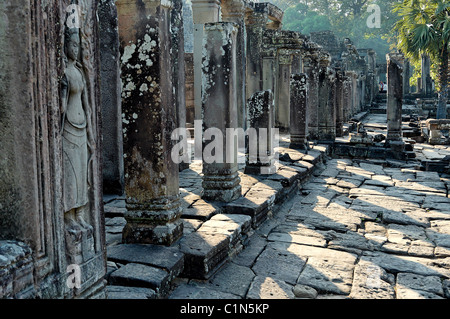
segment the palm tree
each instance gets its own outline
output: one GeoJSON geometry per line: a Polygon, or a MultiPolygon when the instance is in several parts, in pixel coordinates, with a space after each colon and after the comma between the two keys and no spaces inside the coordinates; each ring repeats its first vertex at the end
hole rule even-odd
{"type": "Polygon", "coordinates": [[[394,26],[394,31],[398,32],[397,41],[397,47],[409,58],[416,61],[421,58],[422,54],[427,54],[439,67],[437,86],[439,99],[437,113],[437,119],[446,118],[446,106],[448,95],[449,41],[450,43],[450,2],[446,0],[403,0],[403,2],[395,5],[394,12],[397,12],[400,18],[394,26]]]}

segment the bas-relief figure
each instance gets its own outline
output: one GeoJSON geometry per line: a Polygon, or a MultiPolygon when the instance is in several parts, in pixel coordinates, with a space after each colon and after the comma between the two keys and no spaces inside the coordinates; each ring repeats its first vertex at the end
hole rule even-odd
{"type": "Polygon", "coordinates": [[[85,77],[82,66],[78,61],[80,49],[80,39],[79,30],[66,28],[65,33],[65,69],[61,84],[62,141],[63,157],[63,196],[64,218],[67,231],[75,242],[80,242],[84,232],[88,237],[92,237],[93,229],[85,219],[89,220],[89,191],[91,183],[90,172],[90,164],[92,159],[94,143],[94,137],[92,128],[91,113],[88,101],[85,77]]]}

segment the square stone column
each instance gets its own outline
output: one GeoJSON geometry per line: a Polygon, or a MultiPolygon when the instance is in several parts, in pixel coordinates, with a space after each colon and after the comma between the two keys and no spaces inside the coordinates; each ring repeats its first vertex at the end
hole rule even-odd
{"type": "Polygon", "coordinates": [[[305,150],[309,149],[307,140],[308,136],[308,114],[307,110],[308,100],[308,79],[306,74],[302,73],[303,74],[295,74],[291,75],[290,92],[290,127],[289,125],[290,133],[290,148],[294,149],[305,150]]]}
{"type": "Polygon", "coordinates": [[[343,94],[343,114],[344,122],[349,121],[352,114],[351,115],[352,109],[352,80],[351,76],[348,75],[348,71],[345,71],[344,81],[343,86],[344,87],[343,94]]]}
{"type": "Polygon", "coordinates": [[[237,24],[238,28],[236,40],[236,76],[237,86],[236,84],[237,92],[237,122],[239,128],[246,129],[247,114],[246,107],[246,42],[245,19],[245,6],[243,0],[225,0],[221,2],[222,21],[227,22],[233,22],[237,24]]]}
{"type": "Polygon", "coordinates": [[[275,108],[275,125],[282,131],[288,132],[289,128],[289,118],[290,114],[289,110],[290,104],[290,81],[292,57],[290,50],[282,49],[278,51],[278,64],[276,81],[275,108]]]}
{"type": "Polygon", "coordinates": [[[332,69],[324,65],[321,69],[319,76],[319,115],[318,140],[321,142],[330,142],[334,141],[336,134],[336,117],[335,106],[336,84],[335,86],[336,79],[335,75],[332,69]]]}
{"type": "Polygon", "coordinates": [[[358,75],[354,70],[352,73],[351,71],[352,89],[352,105],[350,117],[358,113],[358,109],[359,105],[358,100],[358,75]]]}
{"type": "Polygon", "coordinates": [[[192,5],[194,29],[194,50],[193,54],[194,64],[194,88],[195,120],[202,120],[201,107],[202,109],[202,91],[201,93],[202,83],[202,43],[204,35],[204,23],[220,22],[220,0],[192,0],[192,5]]]}
{"type": "Polygon", "coordinates": [[[317,138],[318,128],[318,114],[319,92],[319,75],[318,68],[317,53],[313,53],[311,54],[307,54],[304,58],[304,71],[307,76],[308,80],[307,113],[307,121],[309,135],[309,139],[313,140],[317,138]]]}
{"type": "Polygon", "coordinates": [[[246,54],[246,99],[248,99],[255,93],[263,90],[262,75],[262,59],[263,37],[266,26],[267,18],[267,14],[262,10],[255,10],[247,14],[245,22],[246,26],[246,37],[247,41],[246,54]]]}
{"type": "MultiPolygon", "coordinates": [[[[183,12],[183,0],[172,0],[173,6],[171,13],[171,40],[172,42],[171,49],[173,80],[173,92],[177,115],[177,128],[186,129],[187,110],[186,109],[186,75],[184,35],[183,12]]],[[[187,140],[183,140],[184,147],[180,152],[180,156],[183,157],[190,158],[190,154],[187,154],[187,140]]],[[[181,171],[189,167],[188,161],[184,161],[179,164],[179,170],[181,171]]]]}
{"type": "Polygon", "coordinates": [[[124,180],[123,148],[122,125],[121,93],[120,70],[120,58],[118,28],[117,11],[113,0],[99,2],[98,13],[99,18],[101,74],[101,85],[102,121],[104,124],[102,128],[103,141],[102,145],[103,173],[103,189],[106,194],[123,194],[124,180]]]}
{"type": "Polygon", "coordinates": [[[258,175],[262,174],[266,175],[276,173],[276,168],[274,162],[274,117],[273,94],[271,90],[267,90],[260,92],[256,92],[248,101],[249,126],[248,130],[248,145],[246,155],[246,161],[245,174],[251,174],[258,175]]]}
{"type": "Polygon", "coordinates": [[[344,112],[344,93],[345,89],[344,84],[344,76],[343,72],[341,68],[335,68],[336,74],[335,102],[336,122],[336,137],[343,137],[344,112]]]}
{"type": "Polygon", "coordinates": [[[333,75],[331,69],[329,68],[331,61],[331,57],[326,52],[322,52],[319,56],[318,92],[318,127],[317,134],[315,138],[317,140],[326,141],[334,138],[331,137],[331,131],[335,132],[335,120],[333,94],[332,88],[333,80],[333,75]],[[331,122],[333,122],[333,128],[331,128],[331,122]]]}
{"type": "Polygon", "coordinates": [[[203,198],[224,202],[230,202],[240,197],[241,193],[240,179],[238,173],[237,153],[238,141],[232,134],[226,134],[237,128],[236,47],[237,25],[231,22],[220,22],[218,23],[206,23],[204,29],[202,73],[202,102],[203,124],[203,198]]]}
{"type": "Polygon", "coordinates": [[[421,89],[422,87],[422,93],[426,95],[428,97],[430,97],[432,93],[432,81],[430,71],[431,73],[431,60],[429,56],[425,54],[422,55],[421,68],[421,74],[422,84],[421,89]]]}
{"type": "Polygon", "coordinates": [[[179,167],[170,154],[175,143],[170,136],[178,123],[174,94],[171,49],[171,17],[172,3],[168,1],[145,0],[140,2],[132,0],[120,0],[116,2],[119,19],[119,33],[121,46],[123,130],[124,138],[125,190],[127,211],[125,215],[127,223],[123,231],[123,243],[142,243],[170,245],[182,236],[183,225],[180,219],[181,211],[179,189],[179,167]]]}
{"type": "Polygon", "coordinates": [[[390,53],[386,55],[387,63],[387,80],[388,84],[387,101],[387,141],[402,141],[402,110],[403,88],[403,79],[402,75],[404,56],[399,53],[390,53]]]}
{"type": "Polygon", "coordinates": [[[411,89],[410,86],[411,69],[411,65],[409,60],[407,59],[405,59],[404,63],[403,82],[403,95],[404,97],[410,94],[411,89]]]}

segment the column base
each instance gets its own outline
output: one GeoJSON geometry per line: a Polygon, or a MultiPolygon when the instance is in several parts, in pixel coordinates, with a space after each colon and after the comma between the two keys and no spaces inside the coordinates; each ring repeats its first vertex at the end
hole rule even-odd
{"type": "Polygon", "coordinates": [[[271,175],[276,173],[277,169],[273,162],[269,165],[265,164],[247,164],[244,170],[245,175],[246,174],[255,175],[271,175]]]}
{"type": "Polygon", "coordinates": [[[204,175],[202,184],[203,188],[202,197],[203,199],[224,202],[229,202],[233,201],[237,199],[241,196],[241,190],[240,179],[237,171],[230,175],[204,175]]]}
{"type": "Polygon", "coordinates": [[[127,244],[134,243],[148,244],[163,245],[170,246],[175,242],[182,237],[183,233],[183,224],[181,220],[176,220],[176,221],[162,225],[156,225],[141,223],[132,222],[128,222],[123,230],[122,237],[122,242],[127,244]]]}
{"type": "Polygon", "coordinates": [[[127,211],[124,216],[127,222],[122,233],[122,239],[123,243],[137,243],[163,245],[170,245],[179,239],[183,233],[183,224],[180,219],[182,212],[179,195],[155,200],[149,203],[127,203],[127,211]]]}

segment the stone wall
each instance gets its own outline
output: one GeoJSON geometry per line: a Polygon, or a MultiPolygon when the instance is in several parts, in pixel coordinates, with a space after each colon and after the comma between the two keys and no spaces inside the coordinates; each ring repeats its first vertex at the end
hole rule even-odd
{"type": "Polygon", "coordinates": [[[2,68],[0,75],[0,107],[1,117],[0,142],[2,146],[3,159],[0,165],[0,239],[0,274],[0,298],[38,297],[43,298],[80,298],[104,296],[105,250],[102,200],[100,102],[98,28],[96,16],[98,3],[89,1],[79,1],[77,8],[81,9],[76,21],[72,11],[66,12],[70,3],[66,1],[21,1],[2,1],[0,5],[0,15],[9,18],[1,21],[0,36],[0,64],[2,68]],[[74,118],[72,111],[82,105],[85,116],[85,123],[71,130],[79,135],[73,138],[66,135],[74,118]],[[81,286],[75,287],[65,284],[68,277],[67,267],[75,262],[81,272],[81,286]],[[80,189],[85,189],[82,199],[75,202],[69,191],[75,173],[79,177],[80,189]],[[78,143],[76,147],[68,147],[67,138],[79,140],[86,138],[89,144],[78,143]],[[72,92],[82,89],[82,100],[72,92]],[[72,160],[77,161],[78,165],[71,167],[67,164],[72,160]],[[79,21],[79,28],[72,27],[74,22],[79,21]],[[70,43],[72,53],[67,52],[70,43]]]}

